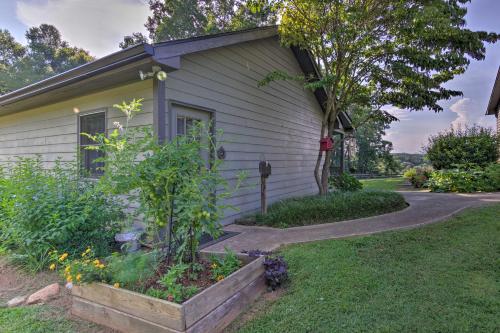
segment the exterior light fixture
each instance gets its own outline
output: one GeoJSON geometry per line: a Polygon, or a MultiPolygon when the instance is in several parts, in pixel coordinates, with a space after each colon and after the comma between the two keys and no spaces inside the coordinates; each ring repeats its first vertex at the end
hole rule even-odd
{"type": "Polygon", "coordinates": [[[161,81],[165,81],[167,77],[167,73],[165,71],[161,70],[161,67],[157,66],[152,66],[152,71],[150,72],[144,73],[143,71],[139,71],[139,76],[141,80],[144,80],[155,77],[155,75],[157,79],[161,81]]]}

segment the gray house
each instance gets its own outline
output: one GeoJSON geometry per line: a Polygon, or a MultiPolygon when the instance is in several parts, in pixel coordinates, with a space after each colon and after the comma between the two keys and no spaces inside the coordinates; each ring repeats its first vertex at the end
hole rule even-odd
{"type": "MultiPolygon", "coordinates": [[[[494,115],[496,118],[496,122],[497,134],[500,135],[500,67],[499,67],[490,98],[486,112],[486,115],[494,115]]],[[[500,145],[499,147],[499,152],[500,150],[500,145]]]]}
{"type": "MultiPolygon", "coordinates": [[[[83,149],[88,142],[81,140],[80,132],[105,131],[113,127],[113,122],[122,120],[122,114],[111,105],[135,98],[144,98],[144,111],[134,119],[134,125],[153,125],[159,138],[166,140],[183,133],[187,124],[194,119],[211,120],[215,127],[223,130],[224,148],[226,153],[223,174],[229,180],[234,179],[237,171],[246,170],[249,175],[248,183],[259,184],[259,160],[269,160],[273,169],[267,185],[269,202],[295,196],[311,194],[317,191],[313,175],[313,170],[319,145],[318,138],[326,93],[320,89],[313,93],[296,82],[278,82],[259,88],[256,83],[272,70],[283,70],[293,73],[318,76],[317,70],[307,51],[281,47],[275,26],[153,44],[143,44],[120,51],[79,67],[4,95],[0,97],[0,166],[18,156],[41,155],[46,166],[50,168],[59,157],[64,161],[74,161],[79,150],[83,153],[84,166],[92,172],[94,152],[83,149]],[[141,77],[138,72],[148,73],[160,69],[168,73],[168,79],[161,81],[154,75],[149,78],[141,77]]],[[[240,208],[239,212],[229,211],[222,222],[231,223],[237,217],[258,209],[260,202],[260,186],[251,186],[242,189],[231,198],[230,203],[240,208]]],[[[343,113],[338,120],[338,136],[352,129],[349,117],[343,113]]]]}

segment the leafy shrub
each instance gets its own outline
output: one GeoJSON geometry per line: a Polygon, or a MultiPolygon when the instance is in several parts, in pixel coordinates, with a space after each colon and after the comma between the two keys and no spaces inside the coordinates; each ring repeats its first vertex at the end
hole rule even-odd
{"type": "Polygon", "coordinates": [[[362,189],[363,187],[362,183],[360,181],[350,174],[346,172],[345,172],[338,175],[334,175],[330,177],[330,185],[337,189],[341,191],[357,191],[362,189]]]}
{"type": "Polygon", "coordinates": [[[288,280],[288,267],[287,263],[282,256],[267,256],[264,261],[265,271],[266,284],[268,285],[270,289],[275,290],[288,280]]]}
{"type": "Polygon", "coordinates": [[[498,163],[492,163],[484,169],[484,176],[491,188],[489,189],[485,189],[485,191],[500,191],[500,164],[498,163]]]}
{"type": "Polygon", "coordinates": [[[403,177],[409,181],[415,188],[421,188],[425,186],[432,172],[432,168],[425,166],[421,166],[423,167],[419,167],[411,168],[409,169],[404,172],[403,177]]]}
{"type": "MultiPolygon", "coordinates": [[[[124,194],[137,193],[137,199],[140,204],[140,212],[151,236],[161,241],[156,246],[169,248],[169,256],[173,248],[178,261],[189,261],[194,262],[202,234],[207,234],[216,239],[221,233],[220,219],[224,209],[232,208],[222,202],[232,194],[228,182],[220,173],[221,160],[215,159],[208,165],[202,153],[212,154],[216,149],[216,139],[209,129],[209,125],[200,122],[194,124],[185,136],[179,136],[171,141],[159,144],[154,136],[150,127],[132,128],[117,123],[115,129],[109,134],[87,135],[98,144],[93,147],[104,152],[104,176],[100,179],[109,188],[115,190],[115,194],[124,194]],[[175,219],[174,224],[167,226],[172,237],[166,240],[160,236],[160,230],[175,219]]],[[[133,100],[132,102],[114,105],[126,115],[128,124],[135,114],[141,112],[141,100],[133,100]]]]}
{"type": "Polygon", "coordinates": [[[38,270],[44,268],[49,259],[48,251],[55,249],[69,253],[70,257],[81,253],[90,245],[98,256],[108,255],[114,242],[114,235],[119,228],[123,217],[122,206],[117,199],[106,194],[97,182],[79,178],[77,168],[73,165],[58,163],[55,168],[48,170],[44,169],[40,158],[20,158],[0,182],[1,189],[0,198],[0,237],[4,246],[8,248],[15,260],[32,270],[38,270]]]}
{"type": "Polygon", "coordinates": [[[197,293],[198,288],[194,286],[190,286],[186,287],[179,283],[184,274],[188,269],[190,265],[184,264],[177,264],[170,267],[167,273],[162,276],[158,282],[161,286],[165,288],[166,299],[170,301],[179,303],[197,293]]]}
{"type": "Polygon", "coordinates": [[[265,225],[283,228],[294,226],[306,225],[339,221],[376,215],[396,211],[406,207],[406,203],[402,195],[396,192],[382,191],[359,191],[355,192],[337,192],[329,194],[325,196],[310,196],[299,198],[294,198],[288,199],[272,204],[265,215],[257,214],[254,222],[258,225],[265,225]]]}
{"type": "Polygon", "coordinates": [[[450,128],[449,130],[430,137],[428,144],[425,149],[428,158],[435,169],[452,169],[459,165],[469,165],[473,166],[486,167],[489,163],[496,162],[498,155],[498,138],[491,129],[474,126],[461,129],[456,129],[450,128]]]}
{"type": "Polygon", "coordinates": [[[223,257],[212,255],[210,259],[211,267],[212,279],[219,281],[225,278],[240,268],[242,264],[236,253],[226,248],[225,249],[225,256],[223,257]]]}
{"type": "Polygon", "coordinates": [[[471,169],[460,168],[447,170],[438,170],[432,173],[428,183],[429,189],[434,192],[466,192],[464,193],[480,191],[496,191],[500,190],[500,165],[496,164],[493,164],[484,169],[479,168],[471,169]]]}

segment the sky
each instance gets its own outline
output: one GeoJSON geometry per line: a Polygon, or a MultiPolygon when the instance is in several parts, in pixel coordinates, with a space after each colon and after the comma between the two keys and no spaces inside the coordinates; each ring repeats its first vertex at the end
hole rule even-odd
{"type": "MultiPolygon", "coordinates": [[[[8,29],[19,42],[25,43],[24,35],[27,28],[45,23],[53,24],[59,29],[64,39],[72,45],[86,49],[94,56],[100,57],[116,51],[123,36],[135,32],[142,32],[147,35],[144,24],[149,13],[147,0],[0,0],[0,29],[8,29]]],[[[407,152],[412,153],[421,152],[429,136],[449,128],[476,124],[494,128],[495,118],[491,116],[485,116],[485,111],[497,71],[500,65],[500,43],[487,46],[486,60],[480,62],[472,60],[466,73],[449,82],[447,87],[462,91],[464,96],[439,103],[443,106],[444,111],[439,113],[428,111],[411,112],[390,107],[385,108],[401,120],[392,124],[385,138],[393,142],[395,152],[407,152]]],[[[500,20],[497,15],[500,11],[500,0],[472,0],[466,19],[468,28],[475,30],[482,30],[500,32],[500,20]]]]}

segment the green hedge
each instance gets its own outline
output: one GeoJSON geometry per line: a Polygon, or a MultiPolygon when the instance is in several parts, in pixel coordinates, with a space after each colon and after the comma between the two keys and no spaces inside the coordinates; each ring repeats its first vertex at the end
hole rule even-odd
{"type": "Polygon", "coordinates": [[[430,190],[434,192],[465,192],[463,193],[482,191],[487,192],[500,191],[500,164],[492,164],[483,169],[479,168],[469,170],[463,169],[440,170],[432,172],[427,184],[430,190]]]}
{"type": "Polygon", "coordinates": [[[399,210],[405,208],[407,205],[402,195],[396,192],[384,191],[359,191],[355,192],[337,192],[324,196],[311,196],[284,200],[270,206],[266,215],[257,215],[255,219],[255,224],[282,228],[332,222],[365,217],[387,213],[399,210]]]}

